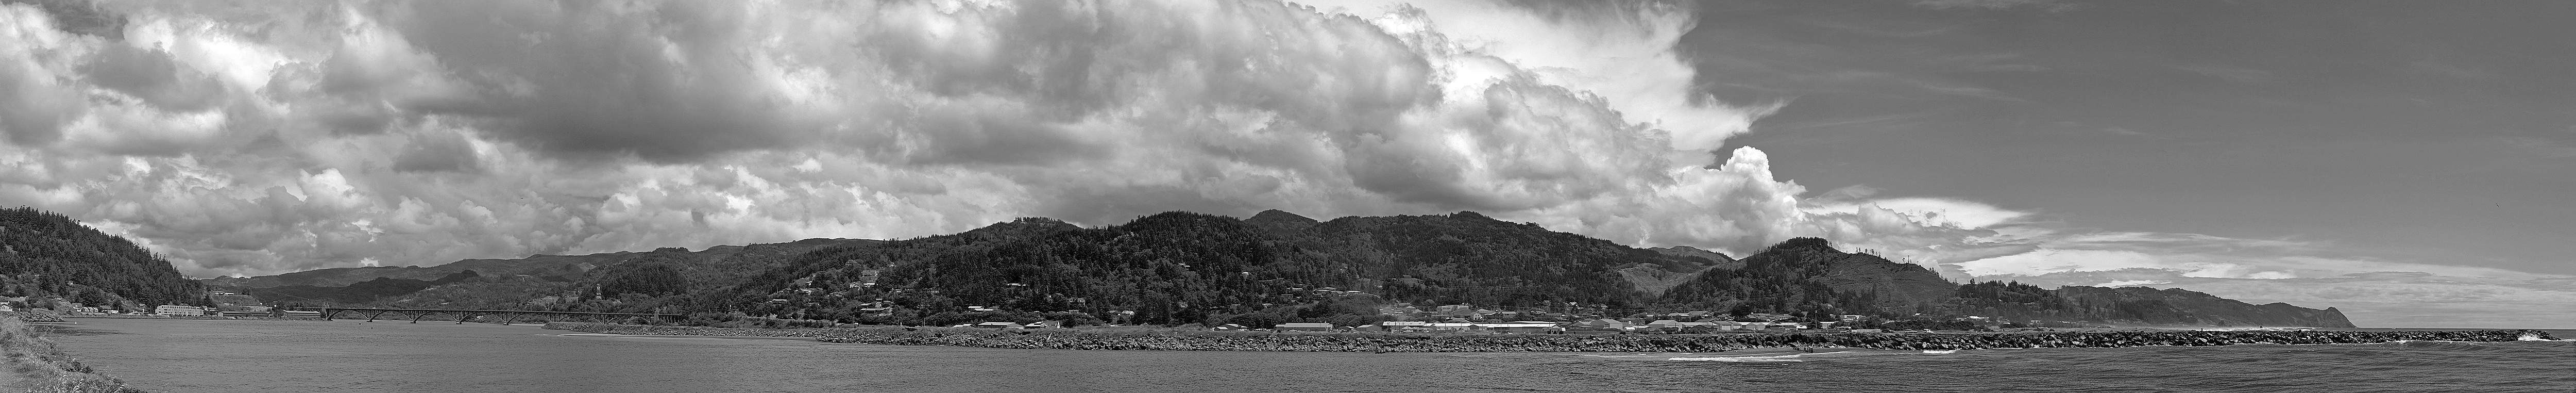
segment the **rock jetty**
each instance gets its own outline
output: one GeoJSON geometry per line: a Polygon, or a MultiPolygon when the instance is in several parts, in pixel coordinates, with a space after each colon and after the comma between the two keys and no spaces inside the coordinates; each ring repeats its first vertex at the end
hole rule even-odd
{"type": "Polygon", "coordinates": [[[2203,346],[2249,344],[2360,344],[2415,340],[2481,342],[2515,341],[2528,337],[2551,339],[2547,332],[2532,330],[2436,331],[2137,331],[1945,333],[1779,333],[1675,335],[1449,335],[1361,333],[1282,333],[1171,331],[1143,332],[1093,332],[1069,329],[1047,330],[1006,330],[880,327],[821,329],[761,329],[561,323],[551,323],[545,328],[607,334],[813,338],[823,342],[904,345],[937,345],[1021,349],[1287,351],[1322,352],[1717,352],[1757,348],[1805,347],[1922,350],[2167,346],[2203,346]]]}

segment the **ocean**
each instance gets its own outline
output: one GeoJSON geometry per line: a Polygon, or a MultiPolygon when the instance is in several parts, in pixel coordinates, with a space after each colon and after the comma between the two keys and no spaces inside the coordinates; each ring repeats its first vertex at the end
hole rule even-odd
{"type": "MultiPolygon", "coordinates": [[[[376,322],[75,319],[80,324],[42,327],[47,336],[96,369],[156,392],[462,392],[503,390],[568,392],[1824,392],[2576,392],[2576,340],[2487,343],[2427,342],[2333,345],[2267,345],[1923,351],[1864,350],[1799,352],[1662,353],[1360,353],[1030,350],[819,343],[806,340],[597,336],[518,325],[376,322]]],[[[2554,330],[2558,338],[2576,338],[2576,330],[2554,330]]]]}

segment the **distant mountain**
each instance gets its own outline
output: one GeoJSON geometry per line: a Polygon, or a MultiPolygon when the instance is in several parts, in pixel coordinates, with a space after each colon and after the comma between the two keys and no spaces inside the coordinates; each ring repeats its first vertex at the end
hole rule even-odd
{"type": "MultiPolygon", "coordinates": [[[[485,276],[577,277],[592,269],[641,257],[644,253],[630,251],[581,255],[536,255],[515,259],[469,259],[433,266],[383,266],[330,268],[251,277],[221,277],[204,280],[209,285],[238,288],[261,288],[298,285],[336,287],[382,278],[428,281],[471,270],[485,276]]],[[[812,249],[853,242],[873,242],[877,240],[849,239],[807,239],[793,242],[740,246],[728,245],[711,247],[697,252],[702,258],[722,260],[749,249],[760,255],[800,253],[812,249]]]]}
{"type": "MultiPolygon", "coordinates": [[[[970,320],[985,309],[1065,313],[1103,320],[1152,324],[1360,320],[1374,318],[1377,304],[1472,304],[1482,308],[1610,313],[1689,310],[1803,315],[1860,314],[1896,319],[1968,316],[2123,324],[2347,326],[2336,310],[2310,310],[2282,304],[2255,306],[2186,291],[2136,292],[2131,288],[2050,290],[1991,283],[1955,284],[1920,266],[1837,250],[1821,239],[1792,239],[1741,259],[1690,247],[1639,248],[1466,212],[1445,215],[1349,217],[1323,221],[1272,209],[1244,219],[1185,212],[1160,213],[1110,227],[1084,228],[1048,218],[1023,218],[955,234],[891,241],[824,239],[754,246],[501,260],[472,260],[429,268],[353,268],[234,280],[245,285],[305,282],[297,285],[404,289],[471,269],[482,274],[401,294],[371,297],[378,304],[412,307],[512,307],[583,311],[718,312],[872,322],[937,323],[970,320]]],[[[372,296],[376,289],[345,289],[372,296]]]]}
{"type": "Polygon", "coordinates": [[[647,252],[622,252],[581,255],[536,255],[519,259],[469,259],[436,266],[331,268],[255,277],[226,277],[203,280],[208,286],[254,296],[264,302],[315,305],[347,305],[408,299],[417,292],[447,286],[483,288],[487,290],[460,290],[449,287],[441,303],[469,302],[481,306],[512,306],[532,298],[550,295],[594,279],[595,270],[642,260],[669,262],[697,274],[738,280],[773,268],[779,263],[816,249],[882,241],[861,239],[808,239],[783,243],[714,246],[697,252],[673,247],[647,252]],[[490,291],[503,286],[520,290],[490,291]]]}
{"type": "MultiPolygon", "coordinates": [[[[2284,303],[2256,305],[2183,289],[2159,289],[2143,287],[2124,287],[2110,288],[2083,286],[2067,286],[2052,291],[2060,296],[2071,300],[2072,307],[2064,309],[2080,312],[2104,321],[2157,325],[2281,326],[2350,328],[2355,327],[2338,309],[2331,307],[2320,310],[2303,308],[2284,303]]],[[[1995,314],[2040,317],[2051,315],[2052,309],[2028,312],[1995,314]]]]}
{"type": "Polygon", "coordinates": [[[203,286],[182,276],[166,259],[123,238],[106,234],[63,215],[25,207],[0,210],[0,296],[35,297],[59,296],[69,301],[93,305],[121,305],[127,303],[138,305],[203,304],[207,295],[203,286]]]}
{"type": "Polygon", "coordinates": [[[1951,283],[1919,265],[1893,262],[1874,255],[1836,251],[1822,239],[1802,238],[1789,240],[1746,258],[1744,268],[1711,272],[1667,292],[1663,300],[1671,304],[1744,313],[1765,310],[1843,314],[1872,314],[1901,319],[1915,314],[1988,317],[2012,322],[2041,325],[2062,324],[2353,327],[2337,309],[2313,310],[2280,303],[2257,306],[2187,290],[2134,287],[2110,288],[2075,286],[2053,289],[2008,282],[1951,283]]]}
{"type": "Polygon", "coordinates": [[[384,297],[408,294],[432,287],[465,281],[481,276],[474,271],[466,270],[433,280],[419,280],[382,277],[341,286],[290,285],[260,288],[256,287],[240,289],[243,294],[262,299],[296,300],[326,304],[356,304],[370,302],[384,297]]]}

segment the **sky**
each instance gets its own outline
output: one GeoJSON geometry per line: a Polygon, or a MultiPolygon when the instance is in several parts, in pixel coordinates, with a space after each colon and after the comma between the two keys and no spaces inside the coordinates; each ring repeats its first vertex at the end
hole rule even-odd
{"type": "Polygon", "coordinates": [[[1599,2],[1376,1],[750,2],[83,2],[0,2],[0,204],[58,211],[162,253],[190,276],[261,275],[330,267],[432,265],[458,260],[790,241],[818,237],[895,239],[950,233],[1033,215],[1097,227],[1172,209],[1241,216],[1276,208],[1318,218],[1469,211],[1640,246],[1692,245],[1740,256],[1789,237],[1811,236],[1932,268],[1955,280],[2011,280],[2034,284],[2178,287],[2251,302],[2339,308],[2363,327],[2576,327],[2576,263],[2555,247],[2575,233],[2576,117],[2576,2],[2206,1],[2106,2],[2028,0],[1599,2]]]}

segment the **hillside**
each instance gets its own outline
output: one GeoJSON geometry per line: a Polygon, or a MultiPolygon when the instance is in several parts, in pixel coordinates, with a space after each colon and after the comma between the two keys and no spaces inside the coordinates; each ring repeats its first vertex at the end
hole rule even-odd
{"type": "Polygon", "coordinates": [[[1978,316],[2031,325],[2077,324],[2096,325],[2353,327],[2336,309],[2315,310],[2279,303],[2258,306],[2182,289],[2067,287],[2051,290],[2017,283],[1994,282],[1955,284],[1918,265],[1894,262],[1872,255],[1837,251],[1822,239],[1804,238],[1789,240],[1744,259],[1744,268],[1709,272],[1666,293],[1664,301],[1668,304],[1741,313],[1770,312],[1801,314],[1868,314],[1894,319],[1916,315],[1978,316]]]}
{"type": "Polygon", "coordinates": [[[1937,312],[1940,304],[1950,297],[1955,285],[1919,265],[1893,262],[1874,255],[1840,252],[1821,239],[1802,238],[1786,241],[1744,258],[1740,269],[1710,271],[1665,292],[1663,303],[1690,308],[1731,311],[1738,314],[1754,312],[1900,315],[1937,312]]]}
{"type": "Polygon", "coordinates": [[[40,298],[58,296],[68,301],[92,305],[114,305],[125,307],[176,304],[201,304],[205,302],[204,286],[183,276],[164,258],[123,238],[106,234],[63,215],[25,207],[0,210],[0,296],[40,298]]]}
{"type": "MultiPolygon", "coordinates": [[[[632,251],[581,255],[537,255],[516,259],[469,259],[433,266],[384,266],[329,268],[253,277],[221,277],[205,280],[208,285],[236,288],[262,288],[297,285],[334,287],[385,278],[427,281],[469,271],[488,276],[576,277],[592,269],[637,258],[645,253],[632,251]]],[[[741,246],[731,245],[715,246],[696,252],[702,259],[723,260],[748,250],[759,255],[794,254],[818,248],[854,242],[871,242],[875,240],[851,239],[808,239],[792,242],[741,246]]]]}
{"type": "Polygon", "coordinates": [[[792,258],[820,248],[881,242],[862,239],[808,239],[782,243],[716,246],[696,251],[670,247],[648,252],[622,252],[581,255],[537,255],[519,259],[470,259],[434,266],[332,268],[256,277],[228,277],[203,280],[212,288],[250,295],[265,303],[306,306],[374,304],[424,308],[445,307],[520,307],[532,299],[568,292],[597,280],[592,273],[606,267],[649,261],[683,267],[692,274],[736,281],[773,269],[792,258]]]}
{"type": "MultiPolygon", "coordinates": [[[[1364,322],[1378,318],[1375,306],[1471,304],[1484,308],[1614,314],[1661,310],[1709,310],[1728,314],[1787,313],[1808,316],[1860,314],[1896,319],[1965,315],[2134,324],[2267,324],[2331,326],[2340,314],[2281,305],[2254,306],[2185,291],[2149,296],[2124,287],[2114,290],[2010,288],[2008,297],[1980,285],[1954,284],[1917,265],[1836,250],[1821,239],[1794,239],[1737,260],[1722,253],[1686,247],[1640,248],[1466,212],[1445,215],[1344,217],[1323,222],[1273,209],[1245,219],[1184,212],[1160,213],[1115,226],[1083,228],[1052,219],[1024,218],[955,234],[889,241],[826,239],[692,251],[677,249],[571,257],[539,256],[521,260],[473,260],[426,268],[361,268],[234,280],[242,283],[345,282],[339,300],[373,299],[374,304],[408,307],[512,307],[575,311],[728,313],[878,323],[945,323],[995,318],[1049,318],[1149,324],[1236,323],[1255,325],[1294,321],[1364,322]]],[[[299,284],[296,290],[315,291],[331,286],[299,284]]]]}

